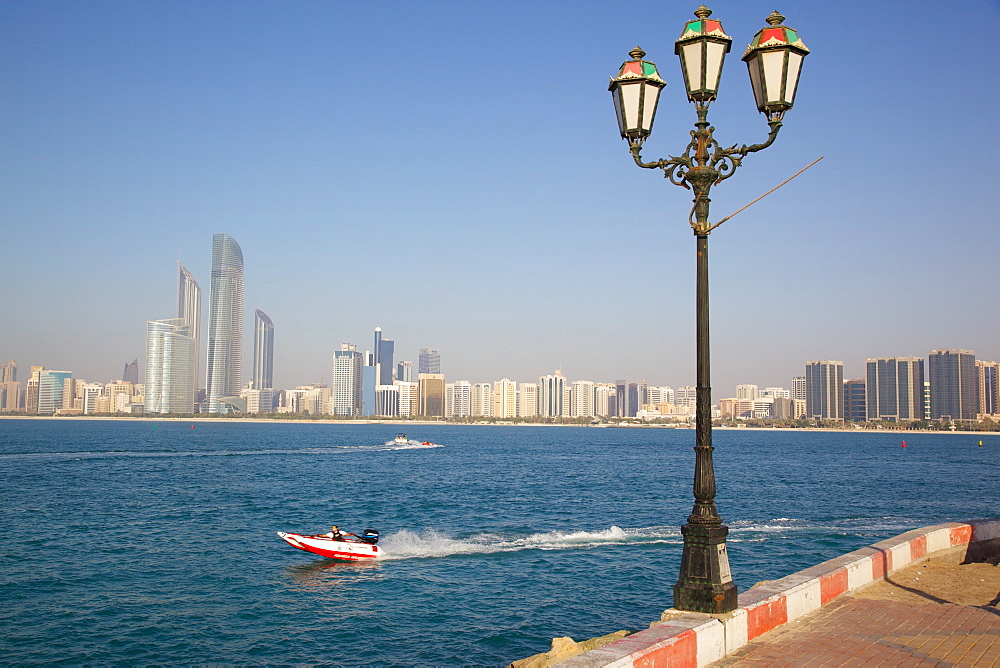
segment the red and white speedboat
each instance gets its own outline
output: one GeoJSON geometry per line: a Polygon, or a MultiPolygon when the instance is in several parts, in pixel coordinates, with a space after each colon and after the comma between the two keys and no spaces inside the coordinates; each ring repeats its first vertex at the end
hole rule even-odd
{"type": "Polygon", "coordinates": [[[367,561],[377,559],[384,554],[376,544],[378,540],[379,532],[372,530],[367,530],[355,538],[334,539],[324,535],[307,536],[293,533],[277,532],[277,535],[289,544],[299,549],[328,558],[352,561],[367,561]]]}

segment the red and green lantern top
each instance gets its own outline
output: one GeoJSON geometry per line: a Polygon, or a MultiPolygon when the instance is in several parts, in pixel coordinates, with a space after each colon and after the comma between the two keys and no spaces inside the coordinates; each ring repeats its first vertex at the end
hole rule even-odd
{"type": "Polygon", "coordinates": [[[766,19],[770,26],[758,31],[744,53],[744,58],[753,51],[773,47],[790,47],[798,50],[805,54],[809,53],[809,49],[805,45],[795,30],[781,24],[785,17],[775,11],[766,19]]]}
{"type": "Polygon", "coordinates": [[[617,80],[640,79],[646,79],[665,84],[666,83],[659,75],[655,64],[641,59],[645,54],[638,46],[629,53],[635,60],[627,61],[623,63],[617,76],[612,80],[612,84],[617,80]]]}
{"type": "Polygon", "coordinates": [[[698,18],[687,23],[680,37],[677,41],[679,42],[693,38],[709,36],[719,38],[725,40],[731,40],[731,37],[726,34],[723,29],[720,21],[708,18],[713,12],[703,5],[694,13],[698,18]]]}

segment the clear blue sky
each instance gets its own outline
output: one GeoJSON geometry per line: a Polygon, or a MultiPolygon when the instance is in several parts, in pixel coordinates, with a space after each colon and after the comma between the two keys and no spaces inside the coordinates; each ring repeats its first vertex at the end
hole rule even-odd
{"type": "MultiPolygon", "coordinates": [[[[396,341],[397,359],[415,359],[418,347],[438,347],[448,379],[529,381],[560,366],[569,379],[644,378],[652,384],[694,384],[694,241],[686,221],[691,195],[633,163],[615,125],[607,81],[637,43],[668,81],[645,159],[682,153],[695,115],[686,100],[673,43],[699,2],[650,1],[414,2],[60,2],[7,0],[0,5],[0,203],[2,234],[0,355],[102,381],[118,376],[125,361],[144,356],[145,321],[173,316],[178,253],[208,294],[211,234],[224,231],[240,242],[246,259],[247,362],[254,308],[268,312],[276,327],[275,384],[286,387],[330,377],[330,356],[343,340],[368,349],[376,325],[396,341]]],[[[995,38],[1000,31],[1000,5],[995,1],[790,2],[719,0],[710,5],[734,41],[710,117],[722,144],[762,142],[768,128],[754,106],[741,51],[775,7],[810,46],[796,103],[774,147],[748,157],[738,173],[713,191],[713,220],[730,213],[823,154],[826,160],[711,235],[713,374],[714,397],[731,396],[736,383],[787,386],[808,359],[844,359],[846,377],[859,376],[865,356],[924,355],[933,347],[974,348],[981,359],[1000,358],[996,279],[998,103],[995,38]]]]}

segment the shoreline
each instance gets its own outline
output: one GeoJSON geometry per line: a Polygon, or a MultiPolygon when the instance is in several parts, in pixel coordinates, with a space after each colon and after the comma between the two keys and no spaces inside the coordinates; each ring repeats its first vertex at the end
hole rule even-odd
{"type": "MultiPolygon", "coordinates": [[[[324,425],[396,425],[402,427],[407,425],[422,426],[527,427],[570,427],[624,429],[661,429],[694,431],[694,426],[683,426],[656,424],[642,425],[588,424],[480,422],[460,422],[429,420],[416,420],[404,422],[396,420],[383,420],[294,419],[254,418],[246,417],[232,418],[128,416],[124,415],[115,417],[74,415],[70,416],[14,415],[0,415],[0,420],[41,420],[124,421],[164,422],[229,423],[311,424],[324,425]]],[[[862,429],[847,429],[803,427],[731,427],[715,426],[712,431],[756,431],[856,433],[873,434],[991,435],[1000,436],[1000,432],[951,430],[862,429]]]]}

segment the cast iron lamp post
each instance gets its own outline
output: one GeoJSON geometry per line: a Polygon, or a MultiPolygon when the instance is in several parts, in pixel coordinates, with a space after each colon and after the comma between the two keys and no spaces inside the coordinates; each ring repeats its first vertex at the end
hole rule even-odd
{"type": "Polygon", "coordinates": [[[714,138],[714,129],[707,121],[708,106],[716,98],[725,54],[730,50],[732,40],[723,30],[720,22],[709,18],[713,12],[702,4],[675,43],[675,54],[680,57],[688,99],[695,104],[697,118],[690,142],[681,156],[644,163],[640,155],[641,146],[651,132],[659,95],[665,84],[654,63],[643,60],[645,53],[637,46],[610,85],[620,130],[638,167],[660,169],[673,184],[692,190],[695,195],[689,221],[697,240],[696,331],[697,372],[695,468],[693,490],[695,500],[693,510],[682,530],[684,544],[680,574],[674,589],[674,608],[707,613],[726,613],[737,608],[737,589],[731,578],[725,540],[729,528],[723,525],[714,501],[716,488],[712,454],[708,284],[708,234],[726,219],[713,225],[708,221],[711,187],[732,176],[745,155],[765,149],[775,141],[785,112],[793,106],[802,60],[809,52],[795,31],[783,26],[784,17],[774,11],[767,19],[769,25],[757,33],[741,59],[747,63],[757,108],[766,115],[770,131],[765,143],[722,148],[714,138]]]}

